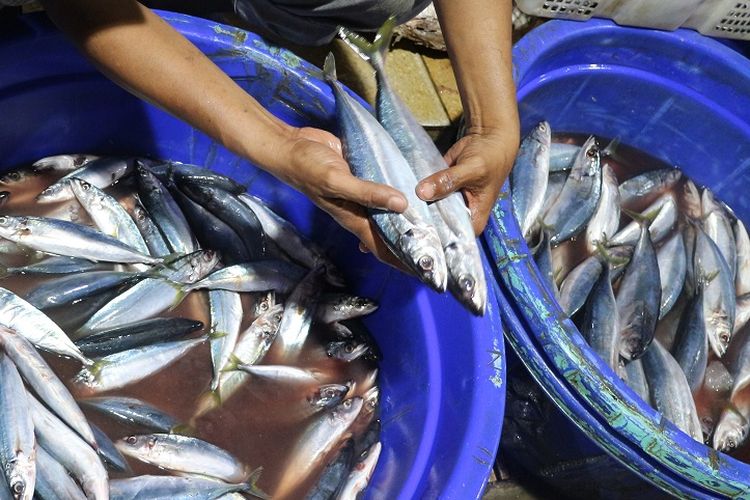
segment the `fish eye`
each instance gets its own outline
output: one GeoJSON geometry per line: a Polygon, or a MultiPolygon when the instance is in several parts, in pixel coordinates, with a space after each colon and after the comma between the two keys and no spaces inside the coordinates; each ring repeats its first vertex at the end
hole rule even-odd
{"type": "Polygon", "coordinates": [[[24,493],[25,489],[25,485],[22,481],[18,481],[13,484],[12,488],[13,492],[16,496],[19,496],[24,493]]]}
{"type": "Polygon", "coordinates": [[[592,147],[587,150],[586,154],[589,158],[593,158],[596,154],[596,148],[592,147]]]}
{"type": "Polygon", "coordinates": [[[432,257],[428,256],[423,256],[419,259],[418,263],[421,269],[427,271],[432,270],[432,269],[434,265],[434,261],[432,257]]]}
{"type": "Polygon", "coordinates": [[[133,435],[129,436],[124,440],[129,444],[134,446],[137,442],[137,437],[133,435]]]}
{"type": "Polygon", "coordinates": [[[347,344],[344,349],[346,353],[352,353],[354,349],[355,348],[351,345],[353,344],[347,344]]]}
{"type": "Polygon", "coordinates": [[[12,172],[8,174],[10,178],[10,179],[15,181],[20,180],[21,176],[20,173],[16,172],[12,172]]]}
{"type": "Polygon", "coordinates": [[[729,340],[729,335],[726,333],[724,333],[720,335],[720,340],[721,338],[722,343],[728,344],[730,339],[729,340]]]}
{"type": "Polygon", "coordinates": [[[461,289],[467,292],[472,292],[475,287],[475,281],[472,277],[468,276],[462,276],[459,280],[459,285],[461,289]]]}
{"type": "Polygon", "coordinates": [[[347,399],[349,400],[346,400],[342,403],[343,407],[347,409],[351,408],[352,404],[352,400],[351,399],[347,399]]]}
{"type": "Polygon", "coordinates": [[[8,218],[4,216],[0,216],[0,225],[6,225],[8,222],[8,218]]]}

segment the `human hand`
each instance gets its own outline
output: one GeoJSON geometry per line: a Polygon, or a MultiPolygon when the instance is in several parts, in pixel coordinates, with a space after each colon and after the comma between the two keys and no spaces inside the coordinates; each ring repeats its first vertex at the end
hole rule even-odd
{"type": "Polygon", "coordinates": [[[515,160],[519,144],[519,135],[512,131],[500,131],[493,129],[469,128],[465,136],[453,145],[444,157],[449,167],[420,181],[416,190],[418,196],[425,201],[439,200],[456,191],[462,190],[469,209],[475,233],[479,235],[486,225],[491,211],[496,201],[503,183],[507,178],[515,160]]]}
{"type": "Polygon", "coordinates": [[[378,208],[402,213],[407,207],[407,200],[401,192],[388,186],[359,179],[353,175],[342,155],[341,141],[331,133],[316,128],[301,128],[293,131],[292,136],[286,146],[286,157],[285,167],[273,173],[283,181],[302,192],[314,203],[329,214],[343,227],[354,234],[368,250],[372,252],[378,259],[399,269],[408,272],[390,251],[377,233],[374,225],[368,216],[366,208],[378,208]]]}

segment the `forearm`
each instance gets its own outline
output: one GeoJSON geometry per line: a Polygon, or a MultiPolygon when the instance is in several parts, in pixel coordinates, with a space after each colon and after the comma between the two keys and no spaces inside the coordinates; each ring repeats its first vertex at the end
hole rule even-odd
{"type": "Polygon", "coordinates": [[[457,80],[465,113],[467,126],[478,131],[487,129],[518,135],[518,116],[512,70],[511,48],[512,44],[511,0],[435,0],[435,4],[457,80]]]}
{"type": "Polygon", "coordinates": [[[269,113],[237,85],[194,46],[153,12],[134,0],[43,0],[44,6],[53,22],[76,43],[98,68],[113,80],[137,95],[195,126],[222,143],[228,148],[258,164],[272,170],[280,160],[279,153],[292,133],[292,129],[269,113]]]}

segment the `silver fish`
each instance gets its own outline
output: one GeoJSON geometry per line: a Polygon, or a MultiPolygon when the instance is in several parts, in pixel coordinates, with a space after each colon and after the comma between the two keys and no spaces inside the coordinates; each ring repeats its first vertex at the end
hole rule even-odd
{"type": "Polygon", "coordinates": [[[81,389],[85,389],[90,393],[98,393],[123,387],[139,381],[167,367],[184,356],[187,352],[205,341],[206,337],[197,338],[163,343],[122,352],[101,358],[93,367],[83,369],[74,377],[74,384],[81,389]]]}
{"type": "Polygon", "coordinates": [[[86,163],[78,169],[72,171],[53,184],[42,191],[37,197],[38,203],[48,203],[74,199],[74,194],[70,186],[70,180],[76,178],[84,181],[99,188],[106,188],[133,171],[136,158],[103,157],[86,163]]]}
{"type": "Polygon", "coordinates": [[[66,221],[46,218],[25,216],[17,217],[0,215],[0,236],[30,248],[49,253],[98,261],[124,263],[135,263],[158,264],[163,260],[143,254],[125,244],[90,227],[66,221]]]}
{"type": "MultiPolygon", "coordinates": [[[[662,239],[669,234],[677,221],[677,206],[673,195],[669,193],[659,198],[655,201],[645,210],[641,214],[641,216],[652,220],[649,227],[650,236],[653,243],[658,243],[662,239]]],[[[633,221],[616,233],[607,243],[609,246],[624,245],[635,245],[638,240],[640,232],[640,227],[638,221],[633,221]]]]}
{"type": "Polygon", "coordinates": [[[36,450],[34,434],[34,427],[29,410],[29,404],[27,394],[21,376],[12,361],[7,355],[0,353],[0,418],[0,462],[6,479],[14,498],[18,500],[29,500],[33,497],[36,474],[36,450]]]}
{"type": "Polygon", "coordinates": [[[750,293],[750,238],[744,225],[738,218],[734,223],[733,228],[736,245],[737,264],[735,284],[736,295],[739,296],[750,293]]]}
{"type": "Polygon", "coordinates": [[[722,412],[726,406],[733,383],[733,378],[721,360],[712,360],[707,367],[702,392],[696,400],[696,407],[703,431],[705,437],[708,443],[712,441],[714,433],[722,412]]]}
{"type": "Polygon", "coordinates": [[[550,143],[550,150],[549,169],[551,173],[563,172],[572,169],[574,161],[580,150],[580,146],[573,144],[555,142],[550,143]]]}
{"type": "Polygon", "coordinates": [[[349,439],[336,456],[326,467],[312,490],[306,495],[305,500],[329,500],[335,497],[339,490],[343,487],[343,483],[347,478],[353,464],[354,458],[354,441],[349,439]]]}
{"type": "Polygon", "coordinates": [[[323,268],[316,268],[308,273],[306,277],[296,286],[287,299],[279,330],[279,334],[276,342],[284,352],[284,356],[291,358],[296,357],[301,350],[308,336],[314,313],[317,307],[317,303],[320,292],[320,278],[323,268]]]}
{"type": "Polygon", "coordinates": [[[102,271],[93,271],[63,276],[55,279],[45,281],[28,292],[25,298],[33,306],[43,310],[49,308],[77,302],[105,290],[115,288],[128,282],[133,282],[141,277],[137,273],[100,270],[102,271]]]}
{"type": "Polygon", "coordinates": [[[0,288],[0,325],[19,333],[36,346],[41,349],[78,360],[85,365],[91,364],[90,360],[82,355],[79,349],[57,325],[43,313],[7,289],[0,288]]]}
{"type": "Polygon", "coordinates": [[[656,339],[646,351],[642,358],[644,371],[649,384],[650,397],[655,409],[684,432],[699,442],[703,441],[701,426],[687,380],[681,368],[668,351],[666,351],[656,339]]]}
{"type": "Polygon", "coordinates": [[[86,500],[86,496],[75,482],[70,476],[65,468],[42,447],[37,447],[37,461],[38,467],[35,492],[39,497],[45,500],[61,499],[70,500],[86,500]]]}
{"type": "Polygon", "coordinates": [[[663,244],[657,252],[657,258],[661,287],[661,301],[659,315],[660,320],[669,312],[676,302],[683,288],[687,266],[686,251],[681,233],[676,231],[673,236],[663,244]]]}
{"type": "Polygon", "coordinates": [[[620,206],[619,193],[617,179],[613,170],[608,164],[604,164],[602,168],[602,181],[601,194],[596,208],[593,215],[586,228],[585,234],[586,244],[588,251],[592,252],[596,251],[598,242],[605,243],[615,235],[619,224],[620,214],[620,206]]]}
{"type": "Polygon", "coordinates": [[[90,425],[96,439],[97,448],[97,452],[108,468],[112,469],[119,472],[123,472],[132,473],[126,459],[119,452],[109,437],[101,430],[95,424],[91,423],[90,425]]]}
{"type": "Polygon", "coordinates": [[[365,342],[350,340],[346,340],[344,341],[336,341],[328,343],[326,347],[326,354],[331,357],[347,362],[351,362],[363,356],[369,349],[369,345],[365,342]]]}
{"type": "Polygon", "coordinates": [[[96,444],[94,436],[86,418],[81,411],[72,395],[28,340],[15,332],[4,328],[0,328],[0,344],[9,358],[13,361],[27,383],[54,413],[58,415],[70,428],[74,430],[90,445],[95,448],[96,444]]]}
{"type": "Polygon", "coordinates": [[[692,393],[697,392],[703,382],[708,359],[708,343],[706,318],[704,314],[703,303],[703,288],[699,287],[696,294],[689,303],[679,324],[677,337],[672,351],[675,359],[683,370],[692,393]]]}
{"type": "Polygon", "coordinates": [[[289,455],[290,459],[277,483],[277,488],[273,495],[280,498],[290,494],[304,481],[305,477],[300,471],[309,470],[314,467],[338,444],[343,440],[348,429],[359,413],[363,403],[362,398],[356,397],[344,401],[332,410],[327,411],[320,415],[307,427],[289,455]]]}
{"type": "Polygon", "coordinates": [[[175,434],[156,433],[145,435],[132,435],[117,441],[115,444],[119,451],[125,455],[170,471],[211,477],[231,483],[240,483],[246,481],[250,475],[250,470],[236,458],[224,450],[208,442],[192,437],[175,434]]]}
{"type": "Polygon", "coordinates": [[[327,293],[322,295],[319,300],[315,315],[315,320],[327,324],[360,317],[373,313],[378,309],[378,304],[372,299],[341,293],[327,293]]]}
{"type": "Polygon", "coordinates": [[[144,207],[139,203],[133,208],[133,219],[148,247],[150,255],[155,256],[165,256],[171,253],[169,246],[164,238],[144,207]]]}
{"type": "Polygon", "coordinates": [[[617,310],[617,306],[612,288],[609,267],[605,265],[592,289],[585,312],[583,323],[582,333],[591,347],[601,358],[607,364],[614,370],[618,370],[620,349],[619,345],[619,324],[617,310]]]}
{"type": "Polygon", "coordinates": [[[67,274],[98,270],[104,269],[107,265],[94,262],[87,259],[59,256],[50,256],[33,263],[21,266],[4,268],[0,267],[0,275],[5,274],[39,275],[56,274],[67,274]]]}
{"type": "Polygon", "coordinates": [[[646,172],[623,182],[619,187],[621,204],[626,207],[638,200],[647,196],[657,196],[667,191],[679,181],[682,177],[682,172],[676,168],[664,168],[646,172]]]}
{"type": "Polygon", "coordinates": [[[276,213],[259,198],[248,194],[241,194],[237,197],[252,210],[258,218],[267,236],[272,240],[288,255],[294,260],[308,268],[312,269],[322,265],[325,269],[326,281],[335,286],[344,286],[345,282],[341,273],[333,263],[317,245],[299,232],[296,227],[276,213]]]}
{"type": "Polygon", "coordinates": [[[589,221],[595,211],[601,193],[602,177],[600,152],[594,137],[590,137],[583,145],[563,188],[558,197],[545,215],[543,224],[551,228],[551,243],[555,245],[572,237],[579,233],[589,221]]]}
{"type": "Polygon", "coordinates": [[[101,232],[117,239],[134,249],[143,254],[149,255],[149,250],[134,221],[120,203],[114,198],[98,188],[77,178],[72,178],[69,184],[74,194],[101,232]]]}
{"type": "Polygon", "coordinates": [[[653,338],[659,313],[661,286],[659,282],[659,274],[657,258],[649,234],[648,226],[645,222],[641,222],[641,232],[631,260],[622,277],[616,299],[620,325],[620,355],[627,361],[639,358],[648,347],[653,338]]]}
{"type": "Polygon", "coordinates": [[[239,293],[223,290],[210,290],[208,294],[211,325],[211,330],[209,335],[213,374],[211,385],[211,390],[216,390],[219,384],[221,372],[226,365],[235,347],[240,331],[243,313],[241,298],[239,293]]]}
{"type": "Polygon", "coordinates": [[[733,283],[735,282],[735,278],[737,267],[737,248],[730,220],[723,208],[714,198],[712,192],[708,189],[704,189],[702,196],[703,224],[704,232],[715,242],[721,253],[725,261],[733,283]]]}
{"type": "Polygon", "coordinates": [[[548,122],[542,121],[522,140],[511,174],[511,187],[513,212],[518,222],[524,237],[528,239],[531,233],[532,227],[540,214],[544,202],[543,193],[546,192],[549,172],[551,132],[548,122]]]}
{"type": "Polygon", "coordinates": [[[183,288],[186,292],[201,289],[220,289],[238,292],[263,292],[271,290],[284,294],[290,292],[295,285],[306,275],[304,269],[294,264],[279,260],[263,260],[245,264],[238,264],[222,268],[191,286],[183,288]]]}
{"type": "Polygon", "coordinates": [[[110,482],[110,500],[172,500],[177,499],[210,500],[232,492],[248,490],[248,484],[230,484],[212,479],[195,476],[182,477],[170,476],[159,476],[143,475],[125,479],[115,479],[110,482]]]}
{"type": "Polygon", "coordinates": [[[311,370],[284,365],[256,365],[238,364],[235,368],[249,374],[253,377],[270,381],[289,386],[297,385],[302,386],[306,386],[310,385],[319,386],[321,373],[311,370]]]}
{"type": "Polygon", "coordinates": [[[750,342],[745,342],[735,361],[732,365],[733,383],[729,399],[729,403],[722,412],[713,437],[713,447],[718,450],[726,452],[736,448],[746,441],[750,428],[750,399],[747,388],[750,383],[750,342]]]}
{"type": "Polygon", "coordinates": [[[336,97],[336,104],[345,156],[354,175],[364,180],[388,185],[402,192],[408,202],[408,208],[401,214],[389,211],[370,209],[369,213],[383,239],[391,251],[424,282],[440,292],[446,291],[448,273],[443,248],[436,230],[430,223],[431,217],[426,203],[416,196],[417,179],[394,141],[370,113],[347,93],[336,79],[334,57],[329,53],[324,68],[326,81],[330,84],[336,97]]]}
{"type": "Polygon", "coordinates": [[[345,482],[341,491],[336,498],[340,500],[355,500],[358,496],[368,485],[379,459],[382,447],[381,442],[377,442],[369,448],[365,456],[361,457],[360,461],[355,464],[345,482]]]}
{"type": "Polygon", "coordinates": [[[0,186],[8,186],[8,187],[20,185],[38,174],[34,169],[26,169],[13,170],[4,174],[0,176],[0,186]]]}
{"type": "Polygon", "coordinates": [[[46,157],[36,161],[32,165],[33,170],[37,172],[44,172],[48,171],[61,172],[69,172],[78,169],[88,163],[99,158],[98,156],[87,154],[65,154],[46,157]]]}
{"type": "Polygon", "coordinates": [[[559,297],[559,304],[564,313],[570,317],[576,313],[584,304],[599,275],[602,271],[603,265],[601,259],[595,255],[589,257],[573,269],[565,278],[560,286],[559,297]]]}
{"type": "Polygon", "coordinates": [[[708,327],[708,336],[709,342],[715,354],[720,358],[724,355],[731,339],[734,325],[736,308],[735,287],[726,263],[717,245],[704,232],[700,227],[696,226],[697,234],[694,261],[696,279],[705,287],[704,294],[704,313],[708,327]]]}

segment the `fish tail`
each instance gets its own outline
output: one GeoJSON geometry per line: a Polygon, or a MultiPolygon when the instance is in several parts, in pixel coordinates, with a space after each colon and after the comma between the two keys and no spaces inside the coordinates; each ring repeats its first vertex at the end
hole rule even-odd
{"type": "Polygon", "coordinates": [[[325,59],[324,65],[323,67],[324,79],[329,82],[336,82],[337,80],[335,58],[332,52],[329,52],[325,59]]]}
{"type": "Polygon", "coordinates": [[[194,426],[190,424],[183,423],[174,426],[169,430],[170,434],[175,434],[187,436],[196,436],[196,430],[194,426]]]}
{"type": "Polygon", "coordinates": [[[232,353],[229,358],[222,368],[221,368],[220,372],[226,372],[237,371],[239,366],[240,365],[244,364],[242,360],[232,353]]]}
{"type": "Polygon", "coordinates": [[[395,17],[390,16],[381,27],[378,31],[372,43],[363,37],[344,27],[339,27],[339,34],[345,43],[356,52],[359,56],[368,61],[378,70],[382,70],[396,23],[395,17]]]}
{"type": "Polygon", "coordinates": [[[197,404],[197,408],[191,420],[190,426],[192,427],[195,420],[209,412],[220,407],[222,403],[219,391],[214,391],[208,390],[200,395],[197,404]]]}
{"type": "Polygon", "coordinates": [[[190,288],[186,287],[182,284],[176,282],[172,282],[173,286],[176,290],[176,294],[173,302],[169,308],[170,311],[174,310],[185,298],[190,292],[190,288]]]}
{"type": "Polygon", "coordinates": [[[617,150],[621,142],[619,135],[618,137],[613,138],[601,152],[602,157],[612,158],[614,160],[620,160],[617,154],[617,150]]]}
{"type": "Polygon", "coordinates": [[[209,340],[215,340],[223,338],[229,335],[225,332],[223,332],[212,330],[208,335],[209,340]]]}
{"type": "Polygon", "coordinates": [[[256,486],[256,484],[260,478],[261,474],[264,471],[262,466],[254,469],[248,472],[247,478],[243,490],[253,496],[265,500],[270,500],[271,497],[256,486]]]}

